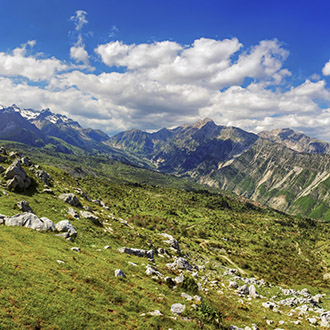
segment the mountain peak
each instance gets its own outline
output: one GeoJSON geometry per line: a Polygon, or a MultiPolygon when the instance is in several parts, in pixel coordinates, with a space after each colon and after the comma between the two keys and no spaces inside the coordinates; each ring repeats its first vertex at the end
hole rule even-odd
{"type": "Polygon", "coordinates": [[[191,125],[192,127],[200,129],[201,128],[208,124],[216,125],[215,124],[210,118],[206,117],[206,118],[198,120],[198,121],[191,125]]]}

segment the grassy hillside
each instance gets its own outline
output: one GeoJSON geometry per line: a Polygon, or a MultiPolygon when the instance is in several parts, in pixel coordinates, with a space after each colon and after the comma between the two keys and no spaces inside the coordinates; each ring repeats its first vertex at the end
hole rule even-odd
{"type": "MultiPolygon", "coordinates": [[[[0,311],[0,328],[7,329],[170,329],[201,329],[227,328],[233,324],[237,326],[251,326],[253,322],[261,329],[268,328],[266,321],[271,319],[275,326],[280,321],[285,321],[285,329],[311,329],[306,317],[287,315],[292,308],[283,305],[278,313],[260,305],[276,295],[278,299],[283,298],[279,286],[298,289],[307,287],[312,294],[321,293],[329,294],[330,262],[329,229],[327,224],[305,219],[290,217],[272,210],[259,208],[252,204],[191,186],[189,181],[181,181],[155,173],[127,167],[118,163],[101,164],[100,158],[83,159],[74,167],[75,160],[68,158],[58,158],[59,168],[49,164],[55,160],[54,155],[43,155],[35,153],[33,161],[40,164],[53,178],[53,195],[43,193],[44,184],[25,166],[26,173],[35,179],[30,189],[22,193],[6,191],[5,180],[1,180],[2,190],[8,193],[0,196],[0,213],[10,216],[19,212],[15,203],[23,199],[29,203],[34,213],[39,217],[47,217],[55,222],[68,218],[79,233],[74,243],[50,233],[42,233],[26,228],[0,226],[0,290],[1,294],[0,311]],[[97,226],[87,219],[76,220],[67,214],[68,205],[57,197],[63,192],[72,192],[77,195],[83,206],[99,217],[103,226],[97,226]],[[225,271],[234,268],[242,276],[235,280],[242,286],[245,278],[263,279],[271,284],[256,288],[261,296],[257,299],[239,295],[227,285],[233,278],[225,271]],[[178,241],[182,256],[199,269],[189,270],[170,269],[166,264],[171,263],[180,255],[171,248],[160,233],[170,234],[178,241]],[[154,260],[121,253],[117,249],[124,246],[155,251],[154,260]],[[171,314],[171,306],[175,303],[185,304],[185,311],[180,315],[171,314]],[[181,274],[185,275],[183,283],[173,286],[165,277],[175,278],[181,274]],[[146,275],[147,264],[162,273],[163,277],[146,275]],[[180,295],[184,292],[192,296],[199,295],[203,301],[189,301],[180,295]],[[120,269],[126,274],[125,278],[115,277],[115,269],[120,269]],[[147,314],[158,309],[162,315],[154,316],[147,314]],[[82,252],[71,251],[71,247],[79,247],[82,252]],[[107,208],[92,200],[102,200],[107,208]],[[89,200],[78,194],[78,190],[88,196],[89,200]],[[156,253],[159,248],[165,249],[166,253],[156,253]],[[70,175],[64,168],[68,168],[75,176],[70,175]],[[292,321],[302,321],[298,327],[292,321]],[[125,181],[125,171],[129,172],[125,181]],[[187,183],[189,190],[183,189],[187,183]]],[[[325,298],[321,306],[329,311],[330,303],[325,298]]],[[[0,164],[7,168],[11,161],[0,164]]],[[[83,209],[74,208],[78,213],[83,209]]]]}

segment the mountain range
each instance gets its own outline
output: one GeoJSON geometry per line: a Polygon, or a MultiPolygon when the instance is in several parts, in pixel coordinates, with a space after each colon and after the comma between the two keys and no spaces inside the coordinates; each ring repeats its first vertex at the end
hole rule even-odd
{"type": "Polygon", "coordinates": [[[137,166],[145,167],[152,170],[183,177],[189,177],[197,182],[225,190],[270,206],[281,211],[319,219],[330,220],[330,197],[328,192],[330,185],[330,144],[316,139],[288,128],[254,134],[238,128],[216,125],[212,120],[207,118],[192,124],[187,124],[171,129],[164,128],[156,132],[150,133],[136,129],[122,132],[111,137],[99,130],[81,128],[79,123],[62,115],[52,113],[49,109],[38,111],[30,109],[20,109],[16,105],[0,108],[0,139],[21,142],[29,145],[66,153],[75,153],[79,151],[107,154],[112,158],[137,166]]]}

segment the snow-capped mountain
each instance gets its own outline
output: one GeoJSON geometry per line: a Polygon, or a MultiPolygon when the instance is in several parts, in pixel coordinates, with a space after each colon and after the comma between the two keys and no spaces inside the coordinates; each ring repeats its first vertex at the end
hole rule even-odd
{"type": "Polygon", "coordinates": [[[82,128],[79,123],[63,115],[52,113],[49,108],[39,111],[32,109],[22,109],[15,105],[8,107],[0,106],[0,139],[4,139],[16,141],[28,144],[34,146],[43,146],[50,143],[63,146],[58,150],[67,152],[69,150],[57,139],[60,139],[73,146],[86,150],[94,150],[106,152],[114,150],[101,142],[109,139],[108,135],[99,130],[87,129],[82,128]]]}

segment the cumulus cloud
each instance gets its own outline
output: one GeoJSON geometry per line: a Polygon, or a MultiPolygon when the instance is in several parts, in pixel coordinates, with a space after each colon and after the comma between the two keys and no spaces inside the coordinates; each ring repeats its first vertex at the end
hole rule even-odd
{"type": "Polygon", "coordinates": [[[68,66],[62,62],[54,58],[40,58],[31,55],[27,57],[27,47],[32,47],[37,43],[33,40],[26,43],[9,53],[0,52],[0,75],[11,77],[15,77],[19,76],[22,77],[27,78],[32,81],[48,80],[58,72],[66,70],[68,66]]]}
{"type": "Polygon", "coordinates": [[[117,40],[99,45],[95,48],[95,53],[108,68],[107,72],[91,73],[81,69],[90,66],[91,59],[86,50],[80,33],[83,26],[87,23],[86,14],[76,14],[74,20],[78,37],[69,54],[74,62],[85,64],[81,67],[66,64],[55,58],[39,58],[30,54],[35,42],[30,41],[8,53],[0,53],[0,104],[16,104],[29,108],[37,108],[50,107],[53,111],[65,114],[79,121],[83,125],[102,129],[110,134],[134,127],[149,129],[157,129],[165,126],[169,127],[197,120],[204,117],[210,117],[220,124],[237,126],[254,132],[281,127],[292,127],[330,141],[330,134],[327,128],[330,121],[330,92],[325,81],[314,75],[312,80],[306,79],[302,84],[295,86],[288,85],[286,78],[292,74],[285,67],[285,61],[289,53],[278,40],[265,40],[247,49],[237,38],[219,40],[204,38],[197,39],[189,45],[182,45],[173,41],[166,41],[137,44],[126,44],[117,40]],[[42,80],[47,81],[41,85],[34,83],[42,80]],[[17,80],[16,77],[25,77],[24,81],[17,80]]]}
{"type": "Polygon", "coordinates": [[[84,64],[86,69],[87,68],[92,70],[94,69],[90,66],[89,59],[89,55],[86,49],[86,47],[83,41],[83,39],[81,31],[84,25],[88,23],[87,19],[86,18],[87,14],[88,13],[82,10],[77,10],[74,15],[69,19],[74,22],[76,32],[78,32],[77,39],[77,40],[74,44],[70,49],[70,58],[74,60],[75,62],[84,64]]]}
{"type": "Polygon", "coordinates": [[[330,61],[326,63],[322,70],[323,75],[328,76],[330,75],[330,61]]]}

